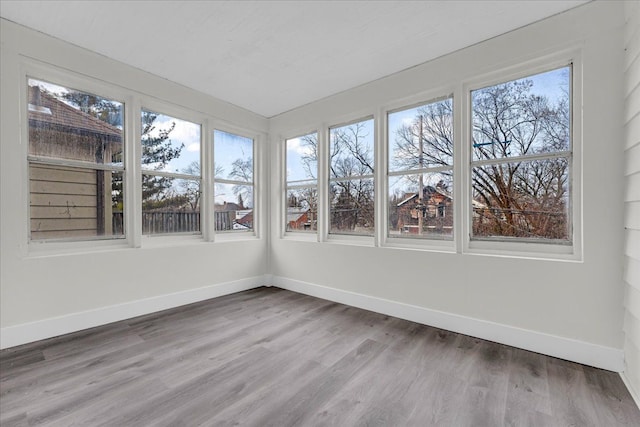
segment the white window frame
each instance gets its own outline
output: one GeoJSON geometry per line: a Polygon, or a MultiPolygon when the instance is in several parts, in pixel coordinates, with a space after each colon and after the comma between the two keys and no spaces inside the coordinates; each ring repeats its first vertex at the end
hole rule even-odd
{"type": "Polygon", "coordinates": [[[462,235],[462,252],[474,255],[484,255],[559,260],[578,261],[582,260],[582,225],[581,221],[582,203],[581,177],[582,157],[581,113],[582,107],[582,63],[580,51],[573,50],[528,61],[464,81],[462,86],[464,95],[462,117],[463,163],[462,178],[465,188],[459,206],[463,210],[462,235]],[[570,222],[570,236],[569,243],[546,241],[532,241],[514,238],[489,238],[475,239],[471,237],[472,217],[472,168],[483,163],[493,164],[511,161],[557,158],[558,152],[547,156],[526,156],[485,161],[474,161],[471,144],[472,128],[471,118],[472,114],[471,91],[532,76],[571,65],[570,89],[571,141],[569,156],[569,195],[570,205],[568,218],[570,222]]]}
{"type": "Polygon", "coordinates": [[[215,215],[215,183],[238,185],[251,185],[253,188],[253,230],[237,230],[215,231],[215,221],[210,220],[211,236],[211,241],[230,241],[251,239],[251,240],[260,238],[261,234],[261,219],[262,205],[261,190],[259,183],[261,180],[261,152],[258,148],[261,139],[261,135],[222,121],[215,120],[210,124],[209,135],[211,139],[210,149],[211,153],[207,167],[210,171],[211,177],[211,188],[208,193],[212,195],[210,203],[210,216],[215,215]],[[213,166],[215,161],[215,143],[214,132],[219,131],[253,140],[252,141],[252,150],[253,174],[251,183],[235,180],[215,178],[215,174],[213,166]]]}
{"type": "MultiPolygon", "coordinates": [[[[83,75],[29,58],[22,58],[18,73],[21,82],[19,107],[21,112],[20,137],[21,172],[16,187],[20,194],[19,213],[25,219],[20,226],[20,256],[35,258],[141,248],[170,247],[208,243],[216,240],[221,242],[261,238],[263,203],[261,189],[264,178],[261,165],[263,148],[260,143],[267,135],[261,131],[255,131],[221,121],[205,113],[101,80],[96,77],[83,75]],[[123,132],[124,156],[122,170],[124,178],[124,238],[78,238],[67,240],[30,240],[29,165],[28,141],[29,133],[27,117],[28,99],[28,78],[51,83],[85,92],[122,103],[124,110],[123,132]],[[200,178],[201,190],[201,233],[175,233],[151,235],[142,235],[142,224],[141,111],[144,109],[198,124],[201,131],[200,152],[201,170],[200,178]],[[252,232],[242,233],[216,234],[213,229],[215,224],[210,218],[213,214],[213,189],[215,184],[213,174],[213,128],[252,139],[253,147],[254,228],[252,232]]],[[[62,163],[77,167],[75,161],[55,160],[56,164],[62,163]]],[[[108,166],[108,170],[121,168],[108,166]]],[[[190,174],[184,178],[195,179],[190,174]]]]}
{"type": "Polygon", "coordinates": [[[361,114],[358,118],[339,122],[328,126],[323,126],[324,140],[317,143],[323,148],[319,152],[319,172],[318,183],[323,182],[319,187],[319,212],[322,208],[321,218],[323,227],[321,230],[319,220],[318,230],[322,231],[323,241],[356,245],[373,246],[377,240],[379,216],[376,190],[378,191],[378,165],[377,160],[379,156],[379,141],[380,137],[377,124],[379,119],[377,114],[361,114]],[[331,233],[331,202],[329,198],[329,190],[331,182],[342,181],[362,180],[363,179],[372,179],[374,191],[374,230],[372,235],[364,235],[345,233],[331,233]],[[374,169],[373,174],[361,175],[348,177],[332,178],[330,172],[330,162],[331,130],[352,125],[369,120],[373,121],[373,129],[374,169]]]}
{"type": "Polygon", "coordinates": [[[182,245],[205,241],[209,241],[208,225],[206,215],[207,196],[206,192],[205,171],[207,167],[204,162],[207,156],[208,145],[204,133],[207,129],[207,117],[193,110],[152,97],[140,94],[132,130],[134,135],[135,163],[134,175],[136,188],[135,194],[135,224],[134,247],[160,247],[182,245]],[[200,178],[201,197],[200,202],[200,233],[176,233],[142,234],[142,174],[174,177],[180,179],[186,178],[194,180],[195,176],[178,173],[168,173],[142,169],[142,152],[141,135],[142,127],[141,122],[142,110],[150,111],[155,113],[190,122],[200,126],[200,165],[201,169],[200,178]]]}
{"type": "Polygon", "coordinates": [[[312,130],[307,132],[299,132],[290,137],[285,138],[281,138],[283,148],[281,152],[280,161],[283,166],[282,170],[283,196],[281,206],[282,214],[278,216],[281,220],[280,221],[281,230],[280,237],[294,237],[298,239],[312,241],[318,239],[320,228],[322,212],[319,180],[320,170],[321,144],[320,137],[321,133],[317,130],[312,130]],[[315,184],[294,184],[297,182],[309,182],[313,179],[298,181],[287,181],[288,162],[287,151],[287,141],[306,136],[316,134],[317,146],[317,166],[315,184]],[[305,189],[311,188],[316,190],[317,200],[317,205],[316,230],[311,230],[307,231],[301,230],[287,230],[287,218],[288,190],[305,189]]]}
{"type": "MultiPolygon", "coordinates": [[[[361,110],[361,114],[350,114],[360,119],[337,120],[329,127],[325,122],[318,126],[319,143],[318,180],[319,208],[318,241],[369,246],[373,245],[383,247],[473,255],[581,262],[583,251],[582,224],[582,77],[582,55],[580,46],[575,46],[546,55],[533,55],[504,63],[499,67],[474,77],[453,81],[379,106],[374,114],[375,170],[373,175],[375,192],[375,227],[373,243],[370,236],[329,234],[330,209],[328,195],[329,182],[329,160],[330,129],[345,126],[365,120],[369,120],[372,116],[361,110]],[[539,241],[517,241],[502,239],[473,240],[470,235],[472,216],[471,209],[472,179],[471,118],[471,91],[482,88],[523,78],[572,64],[571,83],[571,129],[570,200],[571,244],[539,241]],[[388,210],[387,206],[389,169],[388,116],[390,112],[398,111],[449,97],[453,97],[454,148],[453,171],[454,222],[453,240],[399,238],[389,237],[388,210]]],[[[279,165],[281,174],[286,166],[283,153],[279,165]]],[[[287,238],[292,235],[283,231],[280,238],[287,238]]],[[[280,188],[280,197],[286,197],[286,192],[280,188]]],[[[280,180],[286,188],[286,177],[280,180]]],[[[284,224],[282,213],[280,223],[284,224]]],[[[281,206],[285,206],[286,201],[282,201],[281,206]]]]}
{"type": "Polygon", "coordinates": [[[25,220],[20,233],[24,236],[20,251],[24,256],[37,257],[65,254],[75,254],[93,250],[100,251],[122,249],[133,246],[133,214],[134,208],[132,204],[131,159],[133,157],[128,130],[132,112],[132,98],[128,92],[116,86],[66,70],[25,58],[20,66],[20,77],[22,84],[20,90],[20,109],[23,113],[24,120],[21,124],[21,156],[23,163],[20,185],[22,198],[22,216],[25,220]],[[71,160],[43,158],[29,155],[28,94],[28,79],[37,80],[80,91],[107,99],[119,102],[123,105],[123,165],[99,167],[99,165],[71,160]],[[31,225],[29,179],[29,167],[32,163],[62,166],[78,167],[89,170],[103,170],[116,171],[123,174],[124,204],[124,237],[85,237],[43,240],[30,240],[31,225]]]}
{"type": "Polygon", "coordinates": [[[380,231],[382,235],[382,245],[388,247],[396,247],[400,248],[407,247],[418,249],[452,252],[454,248],[459,226],[456,220],[456,213],[458,209],[457,185],[459,178],[456,172],[457,158],[460,150],[459,133],[456,124],[456,111],[458,102],[452,87],[448,87],[424,93],[400,104],[392,104],[383,110],[384,134],[380,137],[381,141],[385,175],[383,180],[384,184],[384,195],[383,226],[380,231]],[[435,173],[450,170],[453,176],[452,180],[453,214],[453,232],[451,238],[443,238],[435,236],[425,236],[421,238],[391,236],[389,224],[389,205],[388,201],[389,183],[390,178],[394,176],[415,175],[422,173],[435,173]],[[391,158],[389,146],[389,115],[398,112],[442,101],[451,98],[452,105],[453,149],[452,165],[448,166],[434,166],[408,170],[390,171],[389,163],[391,158]]]}

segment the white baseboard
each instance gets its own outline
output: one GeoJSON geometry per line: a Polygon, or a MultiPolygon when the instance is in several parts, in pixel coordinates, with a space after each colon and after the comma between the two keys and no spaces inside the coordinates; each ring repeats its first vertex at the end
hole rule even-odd
{"type": "Polygon", "coordinates": [[[627,376],[625,372],[620,372],[620,376],[622,380],[632,397],[638,407],[639,409],[640,407],[640,396],[634,387],[633,388],[632,382],[627,376]]]}
{"type": "Polygon", "coordinates": [[[264,275],[249,278],[153,297],[66,315],[8,327],[0,329],[0,348],[3,349],[90,328],[155,312],[238,292],[266,285],[264,275]]]}
{"type": "Polygon", "coordinates": [[[271,287],[273,283],[273,275],[271,274],[266,274],[262,277],[264,277],[264,286],[269,287],[271,287]]]}
{"type": "Polygon", "coordinates": [[[0,348],[7,348],[110,323],[262,286],[273,286],[420,323],[568,360],[617,372],[622,372],[624,368],[624,359],[622,350],[478,319],[379,298],[272,275],[265,275],[134,301],[125,303],[4,328],[0,329],[0,348]]]}
{"type": "Polygon", "coordinates": [[[528,350],[571,361],[616,372],[622,372],[624,368],[624,355],[623,350],[589,343],[577,340],[524,329],[479,319],[449,313],[337,289],[282,277],[275,276],[271,285],[285,289],[400,318],[431,326],[528,350]]]}

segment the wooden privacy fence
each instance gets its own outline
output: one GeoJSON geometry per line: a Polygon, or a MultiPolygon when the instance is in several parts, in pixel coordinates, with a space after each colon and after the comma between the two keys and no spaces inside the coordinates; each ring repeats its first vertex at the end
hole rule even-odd
{"type": "MultiPolygon", "coordinates": [[[[170,211],[147,212],[143,211],[142,216],[142,220],[143,234],[177,233],[200,232],[200,212],[170,211]]],[[[235,212],[229,211],[224,212],[215,212],[215,227],[216,231],[232,230],[235,216],[235,212]]],[[[112,219],[113,230],[114,234],[123,234],[124,228],[124,220],[122,212],[113,212],[112,219]]]]}

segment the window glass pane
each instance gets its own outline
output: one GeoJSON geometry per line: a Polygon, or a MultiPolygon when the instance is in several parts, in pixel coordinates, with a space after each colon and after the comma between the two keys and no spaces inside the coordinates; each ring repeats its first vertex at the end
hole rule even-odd
{"type": "Polygon", "coordinates": [[[123,165],[123,105],[119,102],[106,99],[95,95],[33,79],[28,79],[28,90],[29,154],[35,156],[80,161],[103,164],[123,165]]]}
{"type": "Polygon", "coordinates": [[[286,231],[317,231],[317,209],[318,197],[316,187],[289,189],[287,195],[286,231]]]}
{"type": "Polygon", "coordinates": [[[249,182],[253,182],[253,139],[218,130],[214,130],[214,144],[215,178],[249,182]]]}
{"type": "Polygon", "coordinates": [[[373,174],[374,168],[374,120],[368,120],[340,127],[330,129],[330,178],[351,177],[373,174]]]}
{"type": "Polygon", "coordinates": [[[330,233],[349,234],[373,235],[374,231],[374,198],[373,179],[359,179],[337,182],[330,182],[329,194],[330,202],[330,233]]]}
{"type": "Polygon", "coordinates": [[[298,183],[303,182],[313,184],[317,178],[317,133],[313,133],[307,135],[286,140],[286,164],[287,182],[294,182],[298,183]]]}
{"type": "Polygon", "coordinates": [[[200,176],[200,158],[201,130],[200,125],[151,111],[142,110],[142,135],[141,139],[142,147],[142,169],[149,171],[160,171],[200,176]]]}
{"type": "Polygon", "coordinates": [[[471,91],[472,113],[472,140],[473,160],[494,159],[570,150],[570,88],[571,66],[551,71],[477,90],[471,91]]]}
{"type": "Polygon", "coordinates": [[[253,210],[253,185],[243,185],[215,183],[215,207],[214,209],[215,231],[244,231],[253,230],[254,225],[253,210]]]}
{"type": "Polygon", "coordinates": [[[453,235],[453,217],[452,172],[446,173],[429,173],[397,176],[389,177],[389,237],[397,237],[428,238],[439,237],[451,239],[453,235]],[[422,196],[418,190],[421,186],[423,188],[422,196]]]}
{"type": "Polygon", "coordinates": [[[409,109],[388,114],[389,171],[395,171],[421,169],[428,167],[449,166],[453,164],[453,149],[454,145],[453,132],[453,100],[449,98],[441,101],[435,102],[409,109]]]}
{"type": "Polygon", "coordinates": [[[75,238],[107,237],[111,238],[124,237],[123,204],[123,174],[119,172],[48,165],[32,164],[29,166],[30,186],[30,223],[31,239],[36,240],[75,238]]]}
{"type": "Polygon", "coordinates": [[[472,172],[473,195],[472,202],[472,233],[475,238],[496,237],[510,237],[540,239],[570,240],[569,213],[569,162],[567,158],[555,158],[553,159],[473,167],[472,172]]]}
{"type": "Polygon", "coordinates": [[[200,233],[200,181],[157,176],[142,174],[142,212],[143,234],[186,233],[200,233]]]}

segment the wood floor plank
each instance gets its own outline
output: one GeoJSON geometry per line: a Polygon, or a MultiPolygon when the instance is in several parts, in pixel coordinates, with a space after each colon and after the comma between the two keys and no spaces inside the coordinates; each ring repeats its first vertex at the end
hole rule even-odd
{"type": "MultiPolygon", "coordinates": [[[[307,425],[321,406],[338,392],[359,370],[371,367],[371,361],[380,355],[385,346],[372,340],[367,339],[354,350],[345,356],[316,380],[312,382],[302,389],[294,396],[282,405],[268,411],[262,419],[257,421],[264,427],[272,427],[299,425],[307,425]]],[[[371,372],[372,376],[376,372],[371,372]]]]}
{"type": "Polygon", "coordinates": [[[574,363],[557,360],[550,360],[548,364],[548,378],[552,408],[552,413],[553,417],[565,425],[572,425],[589,427],[590,426],[596,427],[600,425],[599,419],[594,408],[595,403],[588,387],[582,366],[574,363]]]}
{"type": "Polygon", "coordinates": [[[601,425],[633,425],[635,419],[634,415],[637,409],[629,392],[624,385],[618,378],[611,376],[609,372],[592,367],[584,366],[583,370],[587,384],[595,403],[594,407],[601,425]]]}
{"type": "Polygon", "coordinates": [[[617,374],[336,303],[275,288],[258,288],[15,348],[0,351],[0,425],[4,426],[257,426],[475,426],[596,426],[601,427],[640,426],[640,412],[617,374]]]}
{"type": "MultiPolygon", "coordinates": [[[[186,408],[190,408],[194,403],[206,398],[210,399],[210,408],[212,415],[218,412],[228,398],[239,391],[234,389],[238,381],[242,381],[246,373],[252,369],[259,369],[261,361],[268,357],[271,352],[263,348],[260,348],[236,358],[222,366],[217,366],[213,369],[201,372],[196,377],[153,400],[146,405],[136,407],[130,411],[123,411],[112,418],[106,420],[102,425],[108,426],[159,425],[164,424],[166,420],[173,420],[177,414],[183,414],[186,408]],[[215,389],[216,393],[210,393],[211,389],[215,389]]],[[[198,416],[194,412],[193,417],[198,416]]]]}
{"type": "Polygon", "coordinates": [[[508,370],[509,380],[504,421],[505,425],[512,426],[529,426],[534,421],[544,424],[550,420],[544,421],[545,416],[550,418],[552,414],[546,363],[547,357],[539,354],[519,349],[513,349],[512,356],[508,370]]]}
{"type": "Polygon", "coordinates": [[[429,352],[429,336],[435,334],[435,329],[405,321],[405,333],[395,335],[396,340],[391,340],[381,356],[372,361],[367,370],[360,371],[341,393],[336,395],[320,409],[310,424],[332,426],[344,422],[348,425],[406,425],[413,408],[421,398],[419,393],[413,392],[412,387],[414,383],[422,381],[434,373],[426,362],[429,352]]]}
{"type": "Polygon", "coordinates": [[[296,358],[278,372],[279,380],[264,384],[262,387],[258,387],[250,394],[243,397],[216,414],[215,421],[211,419],[210,424],[220,427],[227,426],[252,425],[260,426],[260,420],[265,419],[265,413],[272,408],[282,406],[302,389],[308,386],[311,381],[315,381],[327,368],[313,361],[308,361],[302,358],[296,358]]]}

